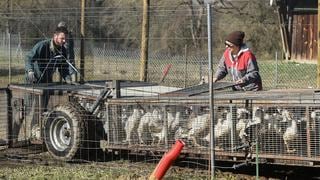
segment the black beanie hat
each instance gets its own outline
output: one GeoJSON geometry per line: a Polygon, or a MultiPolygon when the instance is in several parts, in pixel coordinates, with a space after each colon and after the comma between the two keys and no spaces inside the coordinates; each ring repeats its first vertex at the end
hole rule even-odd
{"type": "Polygon", "coordinates": [[[241,31],[233,31],[233,32],[229,34],[226,38],[226,41],[230,42],[235,45],[237,46],[241,46],[243,44],[243,40],[245,36],[245,33],[241,31]]]}

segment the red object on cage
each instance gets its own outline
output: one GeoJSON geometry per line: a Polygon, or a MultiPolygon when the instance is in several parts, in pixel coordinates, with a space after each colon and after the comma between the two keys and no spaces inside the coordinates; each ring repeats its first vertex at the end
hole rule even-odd
{"type": "Polygon", "coordinates": [[[172,66],[172,64],[167,64],[165,68],[163,69],[162,76],[160,80],[160,83],[163,82],[169,71],[172,66]]]}
{"type": "Polygon", "coordinates": [[[166,172],[172,164],[177,158],[182,150],[185,144],[182,140],[177,140],[171,150],[164,155],[158,164],[149,178],[149,180],[161,180],[163,176],[164,176],[166,172]]]}

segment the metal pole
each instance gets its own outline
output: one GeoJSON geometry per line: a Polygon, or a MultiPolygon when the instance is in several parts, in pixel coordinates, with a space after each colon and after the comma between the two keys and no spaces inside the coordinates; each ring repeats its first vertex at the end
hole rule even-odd
{"type": "Polygon", "coordinates": [[[319,36],[320,32],[320,1],[318,1],[318,13],[317,17],[318,23],[317,21],[318,25],[318,30],[316,31],[318,31],[317,35],[318,33],[317,42],[318,42],[317,45],[318,43],[317,52],[317,88],[319,88],[320,86],[320,34],[319,36]]]}
{"type": "Polygon", "coordinates": [[[209,102],[210,110],[211,123],[210,130],[210,152],[211,172],[211,178],[214,179],[215,175],[215,154],[214,149],[215,145],[214,138],[214,101],[213,97],[214,97],[213,87],[212,80],[213,76],[212,57],[212,33],[211,14],[211,4],[207,3],[207,21],[208,41],[208,50],[209,76],[209,90],[210,98],[209,102]]]}
{"type": "Polygon", "coordinates": [[[163,108],[164,116],[163,125],[165,137],[164,136],[165,149],[168,149],[169,148],[168,141],[168,113],[165,105],[163,108]]]}
{"type": "Polygon", "coordinates": [[[81,41],[80,46],[80,82],[81,84],[84,83],[85,73],[85,63],[84,65],[85,57],[84,51],[85,47],[85,41],[84,43],[85,35],[85,8],[86,0],[81,0],[81,10],[80,27],[81,25],[80,34],[81,41]]]}
{"type": "Polygon", "coordinates": [[[187,65],[188,67],[187,56],[187,45],[185,45],[185,54],[184,52],[185,58],[185,71],[184,75],[185,73],[184,82],[184,86],[186,89],[187,85],[187,79],[188,73],[188,69],[187,65]]]}
{"type": "Polygon", "coordinates": [[[11,32],[8,32],[8,43],[9,57],[9,84],[11,84],[11,80],[12,76],[10,75],[12,75],[11,68],[12,60],[11,56],[12,58],[11,47],[11,32]]]}
{"type": "Polygon", "coordinates": [[[258,156],[259,150],[258,137],[257,135],[256,144],[256,180],[259,180],[259,154],[258,156]]]}
{"type": "Polygon", "coordinates": [[[236,143],[237,135],[236,137],[236,132],[235,132],[236,130],[237,112],[235,105],[229,105],[230,110],[231,114],[232,123],[231,130],[231,137],[230,141],[231,145],[231,150],[232,154],[234,152],[234,148],[236,143]]]}
{"type": "Polygon", "coordinates": [[[277,50],[275,56],[276,61],[276,65],[275,72],[276,70],[275,75],[275,87],[277,87],[278,83],[278,53],[277,50]]]}

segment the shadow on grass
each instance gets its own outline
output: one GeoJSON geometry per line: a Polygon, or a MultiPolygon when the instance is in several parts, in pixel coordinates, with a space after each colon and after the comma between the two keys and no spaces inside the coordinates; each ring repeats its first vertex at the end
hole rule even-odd
{"type": "MultiPolygon", "coordinates": [[[[25,73],[25,69],[23,68],[11,68],[11,74],[12,76],[17,75],[23,75],[25,73]]],[[[9,69],[7,68],[0,68],[0,76],[8,76],[9,74],[9,69]]]]}

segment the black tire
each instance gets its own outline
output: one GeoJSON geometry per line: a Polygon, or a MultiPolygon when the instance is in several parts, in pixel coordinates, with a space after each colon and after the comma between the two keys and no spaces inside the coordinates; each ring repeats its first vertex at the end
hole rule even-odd
{"type": "Polygon", "coordinates": [[[86,111],[79,105],[75,103],[68,103],[70,104],[60,105],[56,106],[48,115],[46,118],[44,126],[44,139],[47,149],[52,156],[57,159],[61,160],[68,161],[74,158],[78,153],[81,148],[85,146],[85,139],[87,135],[86,115],[86,111]]]}

